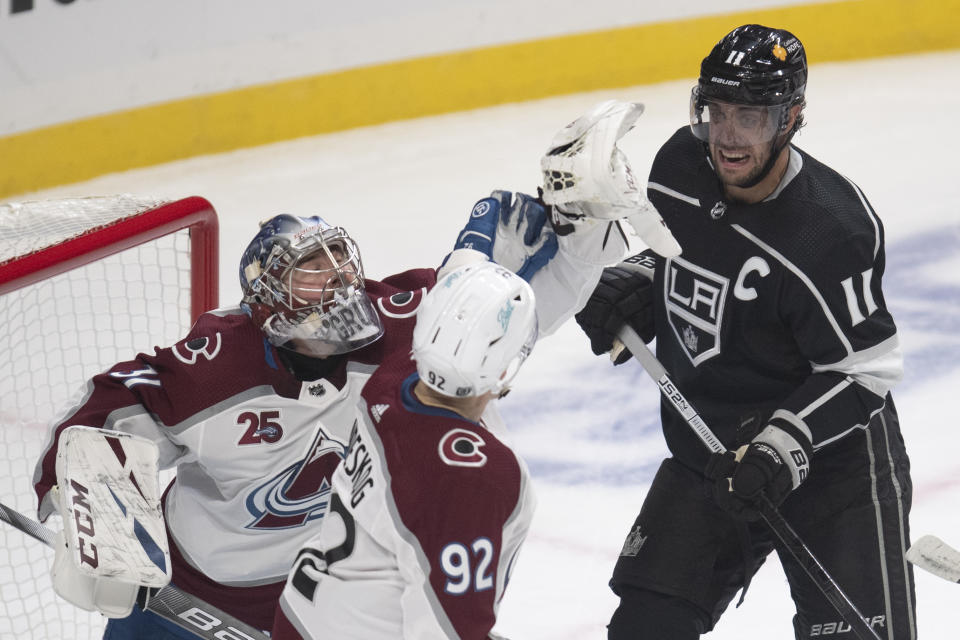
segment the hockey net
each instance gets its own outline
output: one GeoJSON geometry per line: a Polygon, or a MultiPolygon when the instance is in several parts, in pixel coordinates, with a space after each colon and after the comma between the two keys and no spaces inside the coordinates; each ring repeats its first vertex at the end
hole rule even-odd
{"type": "MultiPolygon", "coordinates": [[[[169,345],[182,337],[199,314],[218,305],[217,246],[218,226],[215,212],[207,200],[197,197],[172,202],[126,195],[0,204],[0,384],[0,502],[34,518],[37,506],[32,481],[35,464],[48,436],[49,423],[92,375],[141,351],[150,352],[155,345],[169,345]]],[[[106,620],[98,614],[85,612],[57,598],[48,577],[54,551],[0,522],[0,638],[100,638],[106,620]]],[[[55,530],[61,523],[49,522],[55,530]]]]}

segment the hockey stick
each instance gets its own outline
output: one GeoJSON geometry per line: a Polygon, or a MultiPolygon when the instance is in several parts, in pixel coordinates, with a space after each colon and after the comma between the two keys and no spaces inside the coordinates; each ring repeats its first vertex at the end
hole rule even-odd
{"type": "MultiPolygon", "coordinates": [[[[812,580],[816,586],[861,640],[881,640],[877,634],[848,597],[824,568],[766,495],[761,494],[758,506],[760,515],[772,532],[783,544],[812,580]]],[[[725,453],[726,449],[670,379],[665,369],[631,327],[625,325],[618,334],[618,338],[632,353],[648,374],[658,385],[663,395],[686,421],[710,450],[717,453],[725,453]]]]}
{"type": "Polygon", "coordinates": [[[960,583],[960,552],[935,536],[931,535],[925,535],[913,543],[906,553],[906,559],[913,564],[943,579],[956,583],[960,583]]]}
{"type": "MultiPolygon", "coordinates": [[[[142,587],[137,599],[140,606],[145,610],[150,611],[205,640],[268,640],[268,636],[261,631],[234,617],[171,585],[167,585],[161,589],[142,587]]],[[[0,519],[50,547],[54,547],[55,533],[40,523],[25,516],[0,502],[0,519]]]]}

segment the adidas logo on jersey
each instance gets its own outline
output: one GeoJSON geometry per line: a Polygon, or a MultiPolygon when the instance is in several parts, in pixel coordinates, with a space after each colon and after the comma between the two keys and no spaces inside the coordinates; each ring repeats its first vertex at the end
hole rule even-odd
{"type": "Polygon", "coordinates": [[[375,421],[378,423],[381,421],[383,415],[390,405],[386,404],[376,404],[371,407],[370,412],[375,421]]]}

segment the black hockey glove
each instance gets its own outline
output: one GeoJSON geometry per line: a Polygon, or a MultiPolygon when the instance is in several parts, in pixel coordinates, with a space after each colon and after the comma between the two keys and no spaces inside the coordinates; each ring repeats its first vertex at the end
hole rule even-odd
{"type": "Polygon", "coordinates": [[[737,450],[712,455],[705,472],[706,477],[713,482],[713,494],[718,505],[734,515],[747,520],[757,520],[760,516],[758,506],[761,495],[766,495],[774,505],[779,506],[789,493],[799,486],[808,475],[812,449],[809,437],[802,431],[790,423],[780,418],[774,418],[768,426],[748,444],[737,450]]]}
{"type": "MultiPolygon", "coordinates": [[[[619,330],[625,325],[630,325],[645,342],[650,342],[654,337],[654,300],[653,283],[647,275],[618,265],[604,269],[599,282],[583,309],[575,315],[576,321],[590,340],[592,353],[601,355],[610,351],[619,330]]],[[[615,359],[617,366],[630,359],[632,355],[626,348],[615,359]]]]}

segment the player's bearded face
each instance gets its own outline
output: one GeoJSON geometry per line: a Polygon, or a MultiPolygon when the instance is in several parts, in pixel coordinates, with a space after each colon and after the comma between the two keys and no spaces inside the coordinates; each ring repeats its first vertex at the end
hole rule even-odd
{"type": "Polygon", "coordinates": [[[732,186],[748,186],[760,176],[773,150],[773,142],[779,131],[779,110],[761,106],[751,106],[717,102],[710,102],[706,105],[709,112],[709,144],[711,159],[718,175],[723,183],[732,186]]]}

